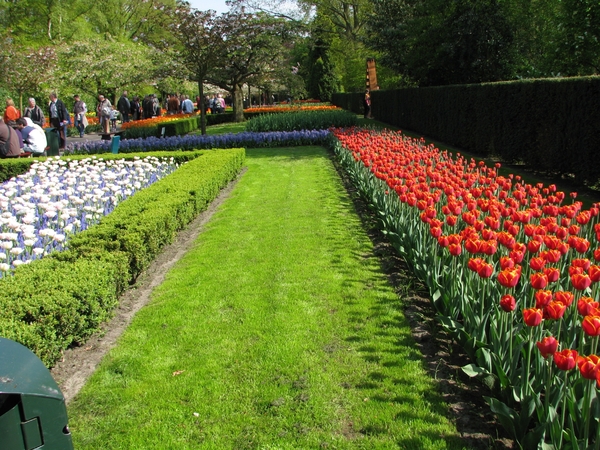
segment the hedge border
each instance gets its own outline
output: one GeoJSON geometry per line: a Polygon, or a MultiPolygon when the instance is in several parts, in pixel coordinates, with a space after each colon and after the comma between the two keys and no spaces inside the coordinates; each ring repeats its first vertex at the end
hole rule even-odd
{"type": "MultiPolygon", "coordinates": [[[[128,154],[125,158],[152,156],[168,156],[180,161],[189,161],[172,174],[124,201],[98,224],[72,238],[69,242],[69,249],[16,268],[14,276],[0,279],[0,336],[17,341],[31,349],[49,368],[57,361],[67,347],[83,343],[104,322],[110,318],[120,295],[152,261],[166,244],[171,243],[178,232],[208,206],[224,186],[237,176],[245,161],[245,148],[224,150],[207,150],[177,154],[173,152],[155,152],[138,155],[128,154]]],[[[106,155],[112,160],[120,155],[106,155]]]]}

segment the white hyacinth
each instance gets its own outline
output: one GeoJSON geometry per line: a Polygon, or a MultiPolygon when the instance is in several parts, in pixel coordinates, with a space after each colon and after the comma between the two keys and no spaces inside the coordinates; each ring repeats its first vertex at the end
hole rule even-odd
{"type": "Polygon", "coordinates": [[[74,233],[82,231],[82,219],[86,227],[95,225],[106,212],[112,211],[117,204],[150,184],[150,179],[158,180],[174,171],[177,167],[173,158],[165,161],[149,157],[142,159],[136,157],[135,161],[115,160],[105,161],[95,156],[81,160],[63,160],[58,157],[41,162],[34,162],[29,171],[0,185],[0,250],[0,260],[5,261],[0,266],[0,271],[7,274],[12,266],[16,267],[68,246],[68,238],[74,233]]]}

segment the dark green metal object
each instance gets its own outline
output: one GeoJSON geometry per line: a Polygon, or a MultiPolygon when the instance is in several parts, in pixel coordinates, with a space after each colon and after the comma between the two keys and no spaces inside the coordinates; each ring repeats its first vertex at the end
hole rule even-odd
{"type": "Polygon", "coordinates": [[[49,147],[47,151],[47,156],[59,156],[59,136],[58,131],[54,128],[48,128],[44,130],[46,135],[48,147],[49,147]]]}
{"type": "Polygon", "coordinates": [[[72,441],[68,426],[67,412],[64,397],[49,371],[38,357],[21,344],[5,338],[0,338],[0,449],[5,450],[39,449],[48,450],[73,450],[72,441]]]}

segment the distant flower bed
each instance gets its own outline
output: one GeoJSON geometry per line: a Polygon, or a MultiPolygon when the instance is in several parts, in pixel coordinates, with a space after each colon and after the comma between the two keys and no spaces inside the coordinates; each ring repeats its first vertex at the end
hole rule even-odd
{"type": "Polygon", "coordinates": [[[92,158],[75,161],[67,161],[57,158],[33,164],[28,172],[0,185],[0,277],[19,265],[28,263],[49,253],[64,248],[70,235],[85,230],[109,213],[123,200],[174,171],[178,166],[171,160],[166,162],[154,157],[131,160],[104,160],[92,158]]]}
{"type": "Polygon", "coordinates": [[[292,111],[319,111],[338,110],[342,108],[329,104],[313,105],[285,104],[283,105],[279,105],[256,107],[244,109],[244,113],[254,114],[259,113],[279,113],[277,112],[286,113],[292,111]]]}
{"type": "MultiPolygon", "coordinates": [[[[316,145],[324,143],[329,135],[329,130],[303,130],[301,131],[279,132],[252,132],[232,133],[217,135],[192,135],[176,136],[161,138],[153,137],[134,139],[128,139],[120,141],[119,152],[125,153],[155,151],[169,151],[220,148],[253,147],[272,147],[292,145],[316,145]]],[[[65,150],[65,154],[90,154],[107,153],[111,151],[111,141],[88,141],[72,143],[65,150]]]]}
{"type": "Polygon", "coordinates": [[[159,116],[152,118],[134,121],[130,121],[122,124],[121,129],[125,130],[133,128],[148,127],[154,127],[164,123],[166,123],[190,117],[195,114],[173,114],[175,115],[159,116]]]}

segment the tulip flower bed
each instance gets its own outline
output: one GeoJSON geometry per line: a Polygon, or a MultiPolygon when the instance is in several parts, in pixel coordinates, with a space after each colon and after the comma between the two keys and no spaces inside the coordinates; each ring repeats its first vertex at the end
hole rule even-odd
{"type": "Polygon", "coordinates": [[[193,116],[193,114],[173,114],[175,115],[160,116],[147,119],[138,120],[134,121],[130,121],[122,124],[121,129],[126,130],[134,128],[155,127],[163,124],[187,118],[193,116]]]}
{"type": "Polygon", "coordinates": [[[174,115],[161,116],[147,119],[123,123],[121,128],[124,132],[123,138],[128,139],[143,138],[153,136],[159,137],[163,132],[165,136],[173,136],[187,133],[198,128],[198,117],[194,114],[176,114],[174,115]]]}
{"type": "MultiPolygon", "coordinates": [[[[69,237],[66,250],[17,266],[13,276],[0,278],[0,336],[21,342],[37,354],[47,366],[52,366],[65,348],[85,341],[110,315],[117,303],[118,296],[154,259],[163,246],[171,242],[177,233],[209,204],[223,187],[236,176],[243,164],[245,153],[243,149],[173,153],[158,153],[152,156],[174,160],[170,164],[180,164],[179,169],[121,203],[97,224],[69,237]]],[[[3,234],[2,241],[15,244],[30,238],[35,241],[29,246],[32,250],[44,245],[44,254],[50,249],[50,244],[64,239],[53,239],[58,234],[65,235],[69,232],[54,231],[50,223],[64,227],[78,219],[77,228],[82,228],[84,219],[72,214],[70,205],[61,208],[65,201],[75,203],[74,193],[84,200],[85,222],[91,216],[99,215],[100,206],[92,205],[95,196],[104,197],[105,185],[93,189],[73,174],[56,175],[57,170],[76,163],[50,160],[51,171],[37,168],[34,179],[18,178],[8,186],[15,192],[3,195],[11,199],[28,184],[41,182],[55,184],[46,192],[38,192],[33,188],[29,199],[35,206],[26,205],[3,216],[9,224],[17,222],[11,217],[35,217],[28,211],[37,209],[41,230],[27,237],[21,228],[13,230],[18,236],[3,234]],[[52,211],[54,206],[56,214],[45,215],[44,211],[52,211]]],[[[116,190],[121,183],[118,172],[103,178],[109,186],[108,203],[118,203],[121,195],[116,190]]],[[[125,189],[133,189],[139,180],[132,178],[125,189]]],[[[83,178],[100,178],[99,174],[90,173],[83,178]]],[[[135,155],[128,155],[135,169],[135,155]]],[[[105,161],[105,168],[117,162],[105,161]]],[[[117,155],[106,155],[109,160],[117,155]]]]}
{"type": "MultiPolygon", "coordinates": [[[[256,132],[231,133],[215,135],[190,135],[161,138],[154,137],[120,140],[119,153],[158,151],[172,151],[219,148],[236,148],[243,147],[258,148],[303,145],[324,145],[329,135],[329,130],[301,130],[303,131],[279,132],[256,132]]],[[[90,154],[111,153],[111,141],[87,141],[69,144],[65,150],[65,154],[90,154]]]]}
{"type": "Polygon", "coordinates": [[[447,153],[396,132],[351,129],[335,131],[332,143],[336,155],[363,195],[376,211],[383,228],[393,245],[428,287],[441,324],[469,354],[474,363],[462,368],[468,375],[480,377],[497,395],[485,398],[499,420],[523,448],[587,448],[600,445],[598,420],[600,416],[600,358],[597,354],[600,331],[600,309],[598,301],[600,266],[598,207],[584,210],[574,194],[570,200],[553,186],[531,185],[516,177],[498,175],[497,168],[447,153]]]}

